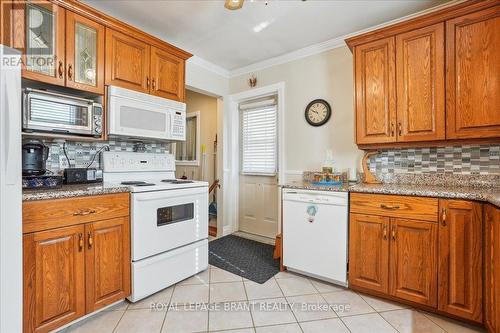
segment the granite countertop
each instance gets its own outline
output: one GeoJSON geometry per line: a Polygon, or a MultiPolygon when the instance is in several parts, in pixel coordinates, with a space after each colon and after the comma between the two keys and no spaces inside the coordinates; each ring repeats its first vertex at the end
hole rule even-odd
{"type": "Polygon", "coordinates": [[[421,185],[399,184],[356,184],[349,188],[349,192],[389,194],[414,196],[433,197],[455,199],[462,199],[488,202],[500,208],[500,187],[486,188],[482,188],[463,186],[443,186],[421,185]]]}
{"type": "Polygon", "coordinates": [[[64,185],[58,189],[43,189],[23,190],[23,201],[30,201],[54,199],[99,195],[117,193],[129,192],[129,186],[120,186],[104,185],[101,183],[97,184],[86,184],[64,185]]]}
{"type": "Polygon", "coordinates": [[[293,182],[293,183],[282,185],[283,188],[314,190],[351,192],[364,193],[387,194],[417,196],[460,199],[488,202],[500,208],[500,187],[484,188],[461,186],[443,186],[421,185],[399,184],[363,184],[347,185],[331,187],[325,186],[315,186],[305,182],[293,182]]]}

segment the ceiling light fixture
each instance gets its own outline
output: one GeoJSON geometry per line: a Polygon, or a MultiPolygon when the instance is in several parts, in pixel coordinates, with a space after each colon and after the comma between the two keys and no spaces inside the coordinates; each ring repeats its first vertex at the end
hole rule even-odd
{"type": "Polygon", "coordinates": [[[244,0],[225,0],[225,2],[224,6],[226,9],[233,10],[241,9],[243,5],[244,0]]]}

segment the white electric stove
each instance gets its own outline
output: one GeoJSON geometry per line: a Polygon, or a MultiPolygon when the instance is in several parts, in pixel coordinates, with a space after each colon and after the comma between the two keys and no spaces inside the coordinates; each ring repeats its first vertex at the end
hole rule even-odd
{"type": "Polygon", "coordinates": [[[103,157],[103,180],[105,186],[125,185],[130,187],[131,197],[131,227],[132,293],[128,300],[135,302],[206,269],[208,265],[208,182],[175,179],[175,157],[171,154],[158,154],[123,152],[104,152],[103,157]]]}

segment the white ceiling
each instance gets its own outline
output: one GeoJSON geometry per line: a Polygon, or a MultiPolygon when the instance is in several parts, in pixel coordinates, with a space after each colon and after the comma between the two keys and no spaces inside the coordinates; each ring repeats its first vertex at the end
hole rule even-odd
{"type": "Polygon", "coordinates": [[[263,0],[246,0],[242,9],[235,11],[225,9],[221,0],[82,0],[90,5],[188,51],[201,58],[227,70],[233,70],[306,47],[361,30],[447,2],[443,0],[357,0],[353,1],[339,0],[269,0],[267,6],[263,0]],[[258,33],[253,30],[258,24],[268,25],[258,33]]]}

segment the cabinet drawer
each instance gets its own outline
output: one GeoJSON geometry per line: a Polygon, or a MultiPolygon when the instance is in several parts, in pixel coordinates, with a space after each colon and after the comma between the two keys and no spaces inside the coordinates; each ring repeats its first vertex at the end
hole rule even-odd
{"type": "Polygon", "coordinates": [[[126,216],[129,215],[129,193],[115,194],[72,198],[49,200],[23,202],[23,233],[27,233],[51,229],[66,226],[126,216]]]}
{"type": "Polygon", "coordinates": [[[351,193],[350,198],[350,212],[356,213],[394,217],[422,220],[433,222],[437,222],[438,216],[438,200],[434,198],[429,198],[406,196],[374,194],[351,193]]]}

